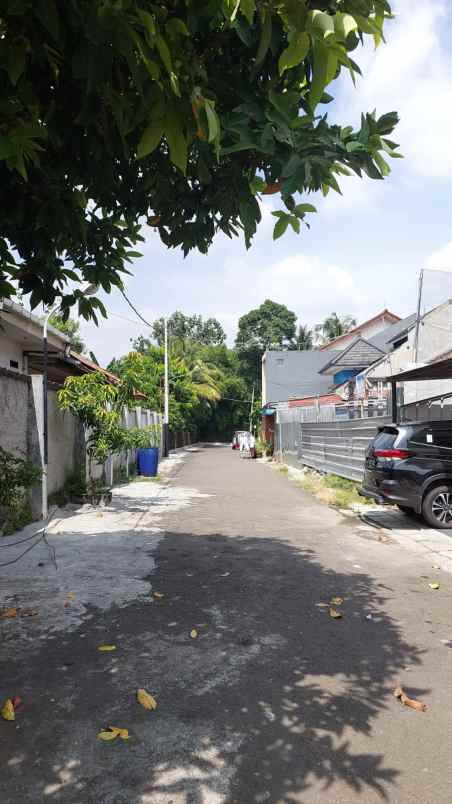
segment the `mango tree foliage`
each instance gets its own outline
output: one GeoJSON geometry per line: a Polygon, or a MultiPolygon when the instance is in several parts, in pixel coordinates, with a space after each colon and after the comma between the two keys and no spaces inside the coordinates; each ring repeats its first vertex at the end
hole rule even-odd
{"type": "Polygon", "coordinates": [[[106,292],[121,284],[128,265],[140,254],[133,247],[141,238],[140,227],[146,219],[167,247],[206,252],[218,230],[231,237],[243,232],[248,247],[261,217],[257,194],[279,192],[283,206],[276,214],[275,237],[281,236],[289,226],[297,233],[314,207],[305,201],[309,192],[339,190],[338,177],[351,172],[381,180],[389,171],[386,156],[397,156],[396,144],[388,138],[397,122],[397,114],[364,114],[358,131],[349,125],[329,125],[324,106],[333,98],[325,90],[344,71],[355,81],[360,71],[353,51],[369,37],[378,45],[391,10],[387,0],[165,0],[3,0],[0,11],[0,297],[11,295],[18,288],[30,297],[31,304],[50,303],[61,296],[64,315],[77,302],[85,318],[105,312],[99,299],[84,297],[77,284],[81,279],[100,284],[106,292]]]}

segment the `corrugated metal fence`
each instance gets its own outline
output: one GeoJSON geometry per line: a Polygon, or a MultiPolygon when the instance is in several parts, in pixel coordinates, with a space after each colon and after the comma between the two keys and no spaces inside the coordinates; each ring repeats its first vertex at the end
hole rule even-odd
{"type": "Polygon", "coordinates": [[[349,479],[358,481],[362,480],[363,474],[365,452],[370,440],[374,437],[378,426],[390,423],[390,417],[380,417],[342,421],[313,423],[296,420],[294,416],[286,416],[280,411],[278,418],[283,420],[277,423],[277,449],[285,462],[298,467],[305,465],[323,472],[333,473],[349,479]]]}

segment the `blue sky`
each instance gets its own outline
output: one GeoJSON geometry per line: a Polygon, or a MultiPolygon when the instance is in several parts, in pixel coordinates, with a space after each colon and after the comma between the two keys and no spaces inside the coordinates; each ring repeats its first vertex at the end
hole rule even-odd
{"type": "MultiPolygon", "coordinates": [[[[340,78],[332,88],[337,99],[330,116],[343,124],[358,124],[360,112],[376,109],[378,114],[397,109],[402,119],[395,136],[406,159],[391,161],[392,173],[385,182],[343,178],[343,198],[336,194],[315,200],[319,214],[311,216],[311,228],[298,236],[289,232],[274,244],[272,238],[274,198],[264,204],[262,225],[248,252],[241,240],[231,241],[220,234],[207,256],[192,252],[185,260],[180,252],[166,250],[153,230],[145,229],[146,241],[141,250],[144,256],[133,265],[134,276],[127,279],[126,292],[148,321],[177,310],[219,318],[232,344],[239,317],[268,298],[285,304],[296,313],[301,323],[316,324],[332,311],[366,319],[385,307],[403,316],[415,309],[418,275],[421,268],[449,268],[452,272],[452,138],[452,57],[448,46],[452,33],[452,3],[442,0],[395,0],[396,20],[387,24],[387,44],[374,51],[370,46],[354,54],[364,73],[356,90],[348,77],[340,78]]],[[[116,290],[111,295],[102,297],[112,315],[98,327],[82,322],[84,340],[103,364],[129,350],[131,339],[146,331],[116,290]]]]}

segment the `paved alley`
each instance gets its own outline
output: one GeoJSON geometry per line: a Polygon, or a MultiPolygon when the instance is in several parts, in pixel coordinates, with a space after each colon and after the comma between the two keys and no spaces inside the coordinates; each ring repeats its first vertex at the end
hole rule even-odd
{"type": "Polygon", "coordinates": [[[4,804],[95,804],[356,804],[375,804],[384,800],[398,804],[450,804],[452,785],[450,738],[452,726],[452,575],[436,567],[427,554],[418,553],[317,502],[279,472],[217,445],[190,452],[177,464],[168,483],[137,482],[115,494],[110,510],[69,514],[54,525],[48,541],[56,550],[56,570],[43,543],[16,564],[0,570],[0,604],[36,608],[37,616],[0,620],[1,644],[0,696],[23,698],[15,723],[0,721],[0,801],[4,804]],[[397,684],[429,707],[422,713],[403,706],[392,693],[397,684]],[[130,739],[102,743],[97,732],[111,725],[129,729],[130,739]],[[135,701],[137,688],[146,688],[157,700],[157,710],[148,712],[135,701]],[[341,596],[341,619],[330,618],[328,602],[341,596]],[[98,652],[101,644],[115,644],[113,652],[98,652]]]}

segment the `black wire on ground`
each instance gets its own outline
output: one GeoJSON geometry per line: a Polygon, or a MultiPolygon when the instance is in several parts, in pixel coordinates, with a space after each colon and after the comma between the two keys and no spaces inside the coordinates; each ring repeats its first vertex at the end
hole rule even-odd
{"type": "Polygon", "coordinates": [[[50,558],[55,567],[56,571],[58,568],[56,557],[56,550],[47,540],[47,528],[57,509],[55,508],[53,512],[50,515],[45,525],[29,536],[15,542],[11,542],[7,544],[0,544],[0,547],[13,547],[28,542],[37,537],[38,537],[34,543],[28,547],[18,556],[6,562],[0,563],[0,568],[6,567],[17,562],[41,542],[44,542],[49,552],[50,558]]]}

